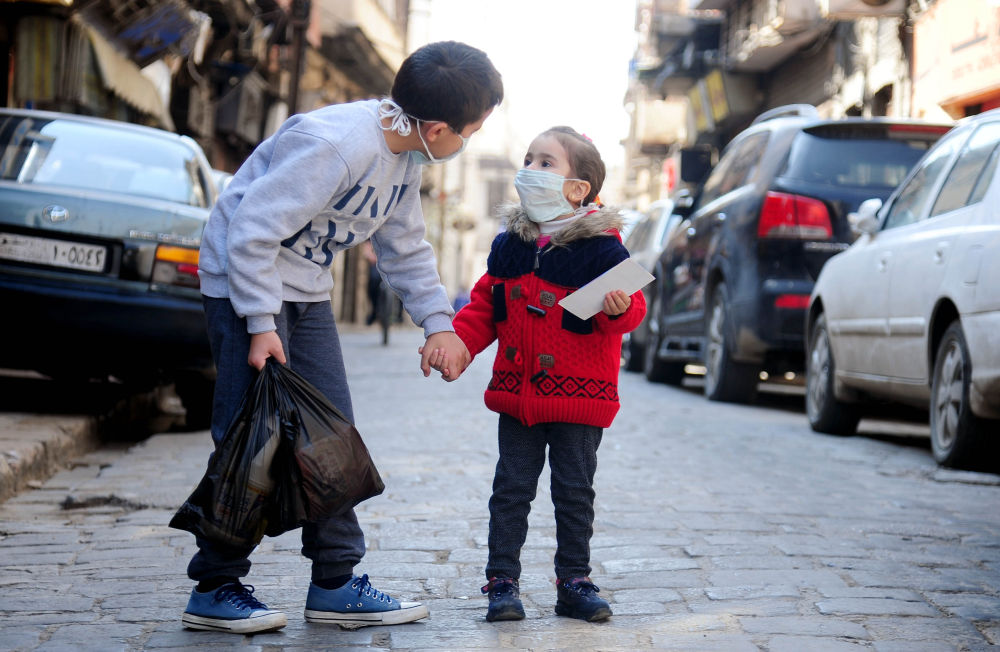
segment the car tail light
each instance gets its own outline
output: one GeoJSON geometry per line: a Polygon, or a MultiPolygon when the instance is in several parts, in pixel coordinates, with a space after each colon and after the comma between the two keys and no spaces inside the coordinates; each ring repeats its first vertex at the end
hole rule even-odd
{"type": "Polygon", "coordinates": [[[774,304],[775,307],[781,309],[804,309],[808,307],[810,296],[803,294],[783,294],[776,297],[774,304]]]}
{"type": "Polygon", "coordinates": [[[771,191],[765,196],[758,224],[758,236],[762,238],[827,239],[832,238],[832,226],[828,210],[822,201],[802,196],[771,191]]]}
{"type": "Polygon", "coordinates": [[[155,258],[152,273],[152,283],[156,284],[198,288],[200,284],[198,276],[198,269],[199,253],[198,249],[167,245],[159,245],[156,250],[155,258]]]}

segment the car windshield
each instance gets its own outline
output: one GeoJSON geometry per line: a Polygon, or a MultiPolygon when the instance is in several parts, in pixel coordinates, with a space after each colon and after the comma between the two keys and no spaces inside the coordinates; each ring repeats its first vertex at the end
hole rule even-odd
{"type": "Polygon", "coordinates": [[[867,126],[827,126],[803,131],[795,137],[782,177],[836,186],[890,190],[902,182],[911,168],[943,133],[943,129],[915,129],[907,125],[880,125],[867,126]]]}
{"type": "Polygon", "coordinates": [[[83,189],[116,192],[203,207],[207,205],[207,198],[199,178],[197,159],[193,151],[182,144],[131,130],[119,130],[98,124],[17,116],[0,119],[0,179],[26,184],[49,184],[83,189]]]}

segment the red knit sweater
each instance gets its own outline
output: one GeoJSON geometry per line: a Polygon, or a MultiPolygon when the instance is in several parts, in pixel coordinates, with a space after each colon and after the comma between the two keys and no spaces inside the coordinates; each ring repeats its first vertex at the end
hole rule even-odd
{"type": "Polygon", "coordinates": [[[583,321],[557,305],[561,299],[629,256],[616,230],[606,230],[617,223],[617,213],[605,210],[585,217],[555,235],[550,243],[541,249],[537,248],[537,228],[519,211],[508,218],[508,230],[495,238],[485,273],[471,291],[471,301],[454,317],[454,328],[474,357],[498,339],[492,378],[485,393],[485,403],[491,410],[509,415],[529,426],[543,422],[565,422],[608,427],[619,409],[618,380],[622,335],[637,327],[645,314],[645,302],[641,291],[632,295],[630,308],[623,314],[612,318],[602,312],[583,321]]]}

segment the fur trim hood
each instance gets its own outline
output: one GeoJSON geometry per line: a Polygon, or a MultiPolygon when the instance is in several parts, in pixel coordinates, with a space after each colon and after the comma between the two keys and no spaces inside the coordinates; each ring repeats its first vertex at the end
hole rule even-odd
{"type": "MultiPolygon", "coordinates": [[[[618,210],[606,207],[599,207],[596,212],[586,215],[553,235],[550,242],[554,246],[563,246],[573,241],[598,236],[611,236],[610,231],[620,232],[624,221],[618,210]]],[[[508,203],[500,207],[500,215],[508,231],[527,242],[534,242],[540,235],[539,225],[529,219],[520,203],[508,203]]]]}

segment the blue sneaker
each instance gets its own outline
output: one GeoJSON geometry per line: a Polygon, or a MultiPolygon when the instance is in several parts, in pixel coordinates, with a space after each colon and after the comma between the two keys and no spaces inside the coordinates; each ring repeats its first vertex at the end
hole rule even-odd
{"type": "Polygon", "coordinates": [[[335,624],[347,629],[354,629],[365,626],[378,625],[391,625],[411,622],[427,617],[429,613],[428,607],[416,602],[401,602],[373,588],[370,583],[367,574],[360,577],[354,577],[340,588],[331,590],[322,589],[312,582],[309,587],[304,617],[309,622],[335,624]]]}
{"type": "Polygon", "coordinates": [[[503,577],[499,578],[494,577],[489,580],[488,584],[481,588],[482,593],[487,594],[489,602],[486,620],[492,622],[503,620],[523,620],[525,616],[522,603],[519,597],[519,583],[517,579],[503,577]]]}
{"type": "Polygon", "coordinates": [[[559,579],[557,585],[557,601],[554,612],[558,615],[594,622],[605,620],[613,615],[608,602],[597,596],[599,588],[591,582],[590,577],[576,577],[578,578],[559,579]]]}
{"type": "Polygon", "coordinates": [[[270,610],[253,596],[254,586],[243,585],[238,582],[224,585],[214,590],[203,593],[193,589],[186,609],[182,617],[182,623],[190,629],[221,631],[243,634],[275,630],[285,627],[287,623],[286,615],[280,611],[270,610]]]}

